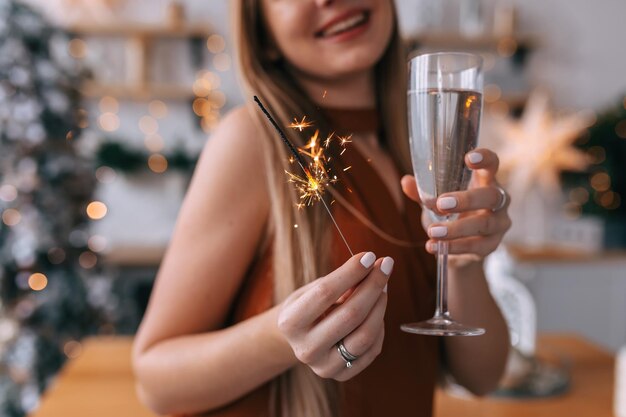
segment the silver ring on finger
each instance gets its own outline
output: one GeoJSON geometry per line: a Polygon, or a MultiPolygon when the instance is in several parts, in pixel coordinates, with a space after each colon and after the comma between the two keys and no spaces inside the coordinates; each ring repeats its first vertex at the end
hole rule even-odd
{"type": "Polygon", "coordinates": [[[494,212],[498,211],[504,208],[506,205],[508,201],[508,196],[506,192],[503,188],[498,185],[494,186],[499,193],[501,197],[499,204],[494,208],[491,210],[494,212]]]}
{"type": "Polygon", "coordinates": [[[337,343],[337,348],[338,352],[343,360],[346,362],[346,368],[351,368],[353,364],[351,363],[358,359],[358,357],[350,353],[345,347],[343,343],[343,339],[337,343]]]}

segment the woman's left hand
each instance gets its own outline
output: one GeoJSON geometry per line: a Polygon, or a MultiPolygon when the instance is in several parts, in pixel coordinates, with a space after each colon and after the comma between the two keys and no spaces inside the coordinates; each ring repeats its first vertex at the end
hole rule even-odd
{"type": "MultiPolygon", "coordinates": [[[[486,149],[475,149],[465,156],[466,166],[475,171],[468,190],[442,194],[437,200],[437,214],[460,214],[456,219],[445,222],[433,222],[426,209],[423,210],[422,223],[430,238],[426,244],[426,251],[436,254],[438,241],[448,241],[451,266],[460,266],[475,261],[480,261],[496,249],[512,223],[507,212],[510,201],[509,197],[502,194],[495,178],[500,163],[496,153],[486,149]]],[[[414,176],[405,175],[401,181],[402,189],[409,198],[421,204],[414,176]]]]}

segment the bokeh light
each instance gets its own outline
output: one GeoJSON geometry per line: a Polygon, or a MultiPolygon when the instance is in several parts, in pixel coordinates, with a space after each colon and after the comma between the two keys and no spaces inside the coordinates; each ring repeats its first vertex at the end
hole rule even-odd
{"type": "Polygon", "coordinates": [[[117,175],[114,169],[110,167],[106,166],[100,166],[102,167],[97,168],[95,172],[96,179],[100,182],[103,183],[110,183],[114,182],[117,176],[117,175]]]}
{"type": "Polygon", "coordinates": [[[6,202],[10,202],[15,200],[17,198],[18,194],[16,187],[12,185],[8,184],[3,184],[5,185],[0,186],[0,199],[6,202]]]}
{"type": "Polygon", "coordinates": [[[65,250],[59,247],[54,247],[48,250],[48,258],[51,263],[56,265],[60,264],[64,262],[66,258],[66,255],[65,250]]]}
{"type": "Polygon", "coordinates": [[[154,117],[146,115],[140,118],[139,123],[139,127],[142,133],[146,135],[152,135],[158,132],[158,122],[154,117]]]}
{"type": "Polygon", "coordinates": [[[107,248],[108,242],[106,238],[106,237],[99,235],[92,235],[88,240],[87,245],[90,250],[97,253],[103,251],[107,248]]]}
{"type": "Polygon", "coordinates": [[[611,182],[609,175],[605,172],[598,172],[593,174],[590,180],[590,183],[593,189],[597,191],[605,191],[610,188],[611,182]]]}
{"type": "Polygon", "coordinates": [[[64,344],[63,350],[65,354],[69,359],[73,359],[77,358],[82,354],[83,348],[81,343],[77,341],[72,340],[64,344]]]}
{"type": "Polygon", "coordinates": [[[489,103],[495,102],[500,99],[502,95],[502,91],[500,87],[498,85],[494,84],[489,84],[484,87],[484,94],[485,100],[488,104],[489,103]]]}
{"type": "Polygon", "coordinates": [[[90,269],[94,267],[97,263],[97,257],[94,253],[89,251],[85,251],[80,254],[79,257],[78,261],[80,266],[85,269],[90,269]]]}
{"type": "Polygon", "coordinates": [[[162,155],[157,153],[153,153],[148,159],[148,165],[151,170],[156,173],[162,173],[166,171],[168,167],[168,162],[166,158],[162,155]]]}
{"type": "Polygon", "coordinates": [[[165,145],[164,142],[163,138],[159,135],[157,134],[153,134],[155,135],[149,135],[144,138],[144,144],[146,148],[150,151],[154,153],[159,152],[163,150],[165,145]]]}
{"type": "Polygon", "coordinates": [[[102,130],[109,132],[113,132],[117,130],[120,126],[120,122],[119,118],[115,113],[107,112],[100,115],[98,121],[99,119],[99,124],[102,130]]]}
{"type": "Polygon", "coordinates": [[[215,69],[221,72],[225,72],[230,70],[231,66],[231,59],[229,55],[225,53],[221,53],[216,55],[213,59],[213,65],[215,69]]]}
{"type": "Polygon", "coordinates": [[[89,203],[86,209],[86,213],[90,219],[95,220],[101,219],[106,216],[107,212],[107,206],[102,202],[98,201],[94,201],[89,203]]]}
{"type": "Polygon", "coordinates": [[[14,226],[20,223],[22,217],[19,211],[15,209],[11,208],[10,208],[3,211],[2,216],[3,223],[8,226],[14,226]]]}
{"type": "Polygon", "coordinates": [[[99,108],[102,113],[117,113],[119,110],[119,103],[117,99],[113,97],[109,96],[104,96],[106,97],[102,97],[99,103],[99,108]]]}
{"type": "Polygon", "coordinates": [[[40,291],[47,287],[48,280],[47,278],[44,274],[40,273],[34,273],[29,276],[28,281],[28,285],[32,290],[36,291],[40,291]]]}
{"type": "Polygon", "coordinates": [[[606,157],[606,152],[604,148],[599,146],[591,146],[587,151],[592,160],[593,164],[599,164],[605,161],[606,157]]]}
{"type": "Polygon", "coordinates": [[[77,38],[73,38],[75,39],[70,40],[68,44],[68,51],[70,55],[74,58],[81,59],[86,57],[88,48],[86,43],[83,39],[77,38]]]}
{"type": "Polygon", "coordinates": [[[626,139],[626,120],[621,120],[623,121],[618,122],[615,127],[615,131],[618,137],[623,138],[621,139],[626,139]]]}
{"type": "Polygon", "coordinates": [[[223,37],[219,35],[216,34],[210,35],[207,40],[207,49],[212,53],[216,54],[224,51],[225,47],[225,41],[223,37]]]}
{"type": "Polygon", "coordinates": [[[212,86],[210,81],[209,81],[204,78],[199,78],[197,79],[196,79],[192,87],[192,89],[195,95],[199,97],[203,97],[208,95],[211,91],[212,86]]]}
{"type": "Polygon", "coordinates": [[[150,115],[156,119],[162,119],[166,117],[168,113],[168,109],[167,104],[160,100],[153,100],[149,103],[148,107],[150,115]]]}
{"type": "Polygon", "coordinates": [[[582,187],[576,187],[569,192],[569,197],[571,201],[582,205],[583,204],[587,203],[589,199],[589,194],[588,190],[582,187]]]}

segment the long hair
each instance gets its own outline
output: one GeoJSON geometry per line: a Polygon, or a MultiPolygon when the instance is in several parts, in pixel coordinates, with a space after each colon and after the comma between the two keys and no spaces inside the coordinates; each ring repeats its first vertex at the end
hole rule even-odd
{"type": "MultiPolygon", "coordinates": [[[[299,287],[328,272],[330,228],[328,216],[319,205],[300,210],[296,208],[298,198],[293,187],[287,184],[284,172],[290,170],[286,148],[253,103],[248,103],[249,111],[257,126],[257,130],[262,138],[269,197],[272,202],[268,230],[272,243],[274,288],[274,302],[278,304],[299,287]],[[294,230],[293,224],[298,224],[297,234],[294,230]]],[[[282,62],[271,56],[270,36],[265,26],[260,0],[236,0],[233,21],[241,79],[248,96],[258,95],[269,108],[279,124],[285,126],[295,117],[306,115],[317,122],[318,127],[325,127],[324,116],[296,82],[282,62]]],[[[396,22],[392,38],[375,70],[377,108],[381,114],[383,144],[403,171],[409,172],[408,147],[406,117],[406,54],[399,35],[396,22]]],[[[335,382],[317,377],[306,365],[301,364],[294,367],[273,382],[272,414],[284,417],[331,417],[337,414],[336,394],[337,388],[335,382]]],[[[303,147],[302,139],[288,128],[285,133],[293,143],[303,147]]]]}

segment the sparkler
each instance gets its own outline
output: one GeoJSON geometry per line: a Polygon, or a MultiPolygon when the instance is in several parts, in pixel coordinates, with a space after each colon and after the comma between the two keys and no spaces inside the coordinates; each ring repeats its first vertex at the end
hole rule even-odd
{"type": "MultiPolygon", "coordinates": [[[[323,153],[323,149],[319,141],[319,131],[316,132],[305,147],[305,150],[298,150],[289,140],[257,96],[254,96],[254,100],[258,105],[270,122],[292,154],[293,161],[297,162],[305,175],[304,177],[286,171],[289,178],[288,181],[294,183],[300,194],[300,198],[304,203],[298,204],[298,208],[302,208],[304,204],[311,205],[317,201],[321,201],[350,254],[354,255],[346,239],[338,225],[322,195],[326,188],[337,180],[336,176],[330,176],[323,163],[328,161],[323,153]],[[307,164],[300,154],[302,153],[310,157],[313,161],[311,164],[307,164]]],[[[302,121],[298,123],[297,119],[289,126],[302,131],[304,128],[312,126],[310,122],[306,122],[306,117],[303,117],[302,121]]],[[[327,148],[333,135],[332,133],[324,143],[327,148]]]]}

